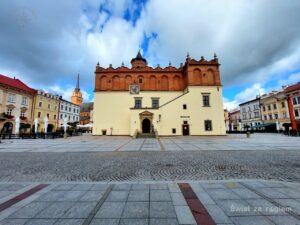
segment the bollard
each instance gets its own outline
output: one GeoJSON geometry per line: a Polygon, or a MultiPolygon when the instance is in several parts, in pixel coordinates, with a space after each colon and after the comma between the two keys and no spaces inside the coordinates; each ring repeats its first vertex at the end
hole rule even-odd
{"type": "Polygon", "coordinates": [[[250,132],[248,130],[246,133],[246,137],[249,138],[250,138],[250,132]]]}

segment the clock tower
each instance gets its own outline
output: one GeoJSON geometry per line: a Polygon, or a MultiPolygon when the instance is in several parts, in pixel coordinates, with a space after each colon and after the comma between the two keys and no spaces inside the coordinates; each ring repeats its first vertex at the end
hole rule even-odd
{"type": "Polygon", "coordinates": [[[71,102],[77,105],[80,105],[83,101],[82,94],[80,90],[79,83],[79,74],[78,74],[76,87],[73,92],[71,98],[71,102]]]}

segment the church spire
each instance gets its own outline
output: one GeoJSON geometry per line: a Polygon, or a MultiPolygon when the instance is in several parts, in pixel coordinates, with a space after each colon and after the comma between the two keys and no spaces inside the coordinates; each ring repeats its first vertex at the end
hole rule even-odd
{"type": "Polygon", "coordinates": [[[78,73],[77,80],[75,91],[76,89],[76,91],[80,91],[79,80],[79,75],[78,73]]]}
{"type": "Polygon", "coordinates": [[[80,105],[83,101],[82,94],[80,90],[79,81],[79,75],[78,73],[77,79],[76,86],[72,94],[71,98],[71,102],[77,105],[80,105]]]}

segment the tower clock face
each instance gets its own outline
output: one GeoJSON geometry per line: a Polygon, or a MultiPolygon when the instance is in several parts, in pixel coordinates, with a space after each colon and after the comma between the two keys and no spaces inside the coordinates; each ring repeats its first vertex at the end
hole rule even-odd
{"type": "Polygon", "coordinates": [[[130,94],[139,94],[140,90],[140,88],[138,84],[133,84],[129,86],[130,94]]]}

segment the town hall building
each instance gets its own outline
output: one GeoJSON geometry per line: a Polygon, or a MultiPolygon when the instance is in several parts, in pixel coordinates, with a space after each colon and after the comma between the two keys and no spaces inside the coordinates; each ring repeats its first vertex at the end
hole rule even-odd
{"type": "Polygon", "coordinates": [[[216,54],[212,60],[205,60],[202,56],[199,61],[191,58],[187,56],[185,63],[178,68],[170,65],[162,69],[159,65],[155,68],[149,67],[147,61],[139,52],[136,57],[131,60],[131,68],[125,67],[123,63],[121,67],[113,68],[111,64],[108,68],[100,67],[99,63],[97,64],[95,74],[94,107],[94,120],[93,135],[126,135],[135,136],[139,134],[147,134],[154,133],[160,136],[191,135],[226,135],[225,131],[222,96],[222,87],[220,79],[219,63],[216,54]]]}

